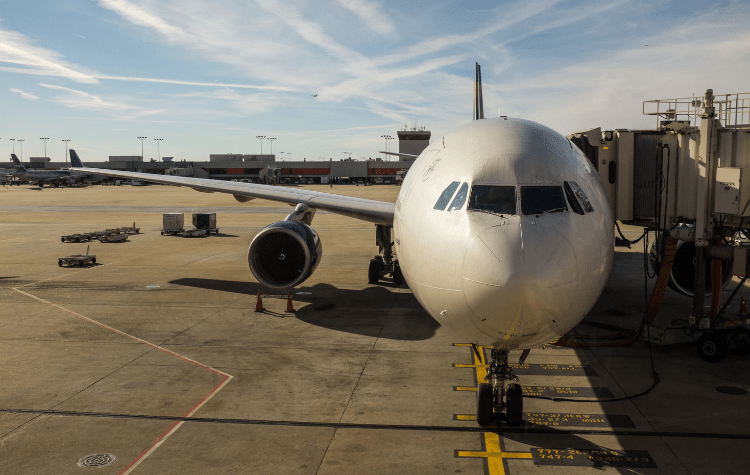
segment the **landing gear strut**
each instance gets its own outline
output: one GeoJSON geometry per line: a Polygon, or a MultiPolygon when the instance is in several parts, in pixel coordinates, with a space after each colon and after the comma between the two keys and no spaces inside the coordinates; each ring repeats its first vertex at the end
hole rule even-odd
{"type": "Polygon", "coordinates": [[[394,284],[399,285],[403,283],[404,279],[398,261],[394,258],[392,250],[394,242],[391,239],[391,234],[392,228],[384,225],[376,225],[376,242],[382,255],[378,255],[371,259],[368,270],[368,281],[372,284],[376,283],[384,276],[390,275],[394,284]]]}
{"type": "MultiPolygon", "coordinates": [[[[519,426],[523,421],[523,398],[521,386],[515,382],[518,378],[508,363],[508,350],[492,348],[492,359],[487,370],[486,383],[480,383],[477,389],[477,422],[484,427],[488,427],[494,422],[496,414],[505,414],[506,424],[512,427],[519,426]]],[[[529,350],[524,350],[520,362],[521,364],[525,360],[529,350]]]]}

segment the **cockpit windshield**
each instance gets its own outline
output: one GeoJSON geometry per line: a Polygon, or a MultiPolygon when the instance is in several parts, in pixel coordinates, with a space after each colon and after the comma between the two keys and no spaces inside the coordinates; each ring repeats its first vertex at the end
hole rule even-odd
{"type": "Polygon", "coordinates": [[[513,186],[505,186],[473,185],[468,208],[470,210],[484,211],[498,214],[511,215],[516,215],[516,188],[513,186]]]}
{"type": "Polygon", "coordinates": [[[560,212],[568,210],[562,188],[558,186],[521,186],[521,207],[523,215],[538,215],[546,213],[560,212]]]}

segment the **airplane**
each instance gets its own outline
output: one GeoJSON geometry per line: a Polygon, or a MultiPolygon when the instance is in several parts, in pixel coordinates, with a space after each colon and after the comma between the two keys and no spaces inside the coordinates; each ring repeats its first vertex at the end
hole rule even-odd
{"type": "Polygon", "coordinates": [[[83,172],[188,187],[201,192],[230,193],[240,202],[258,198],[282,202],[297,206],[285,219],[265,226],[251,241],[248,252],[249,269],[261,284],[276,289],[288,289],[301,284],[315,271],[322,258],[322,243],[311,225],[317,209],[375,223],[379,254],[369,261],[368,280],[373,284],[389,274],[397,285],[405,281],[418,301],[434,319],[472,344],[492,347],[486,381],[477,388],[477,422],[485,428],[502,416],[510,427],[523,423],[523,394],[518,379],[508,361],[509,350],[522,350],[521,364],[532,348],[539,348],[575,327],[587,314],[601,295],[611,270],[614,253],[614,221],[600,178],[586,156],[568,138],[536,122],[503,116],[485,119],[481,99],[481,74],[476,63],[474,120],[430,144],[414,161],[394,203],[342,196],[330,193],[253,184],[86,168],[80,168],[83,172]]]}
{"type": "MultiPolygon", "coordinates": [[[[66,184],[68,185],[77,183],[83,180],[86,175],[76,172],[72,172],[68,170],[28,170],[18,158],[15,154],[11,154],[13,162],[15,166],[14,171],[9,175],[36,184],[41,188],[45,183],[52,184],[56,186],[66,184]]],[[[72,153],[71,155],[71,164],[72,163],[72,153]]]]}

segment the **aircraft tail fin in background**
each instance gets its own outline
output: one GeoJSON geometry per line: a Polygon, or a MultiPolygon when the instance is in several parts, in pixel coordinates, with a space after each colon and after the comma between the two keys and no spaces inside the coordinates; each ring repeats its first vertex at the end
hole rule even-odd
{"type": "Polygon", "coordinates": [[[473,120],[477,120],[484,119],[483,104],[482,90],[481,75],[481,71],[479,63],[475,63],[475,74],[474,97],[474,115],[473,120]]]}
{"type": "Polygon", "coordinates": [[[83,165],[75,150],[71,149],[69,151],[70,155],[70,159],[71,165],[74,168],[81,168],[84,166],[83,165]]]}
{"type": "Polygon", "coordinates": [[[13,163],[14,163],[16,171],[24,171],[25,169],[24,165],[22,163],[15,154],[11,154],[13,163]]]}

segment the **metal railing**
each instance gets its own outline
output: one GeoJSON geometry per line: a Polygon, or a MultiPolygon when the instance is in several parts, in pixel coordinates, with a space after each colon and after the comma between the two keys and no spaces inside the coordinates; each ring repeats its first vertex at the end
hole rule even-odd
{"type": "MultiPolygon", "coordinates": [[[[660,120],[687,120],[692,125],[697,125],[702,107],[703,97],[691,97],[687,98],[663,99],[643,101],[642,115],[656,116],[656,129],[660,126],[660,120]]],[[[725,128],[750,128],[750,92],[744,93],[714,94],[713,104],[715,109],[716,116],[725,128]]]]}

